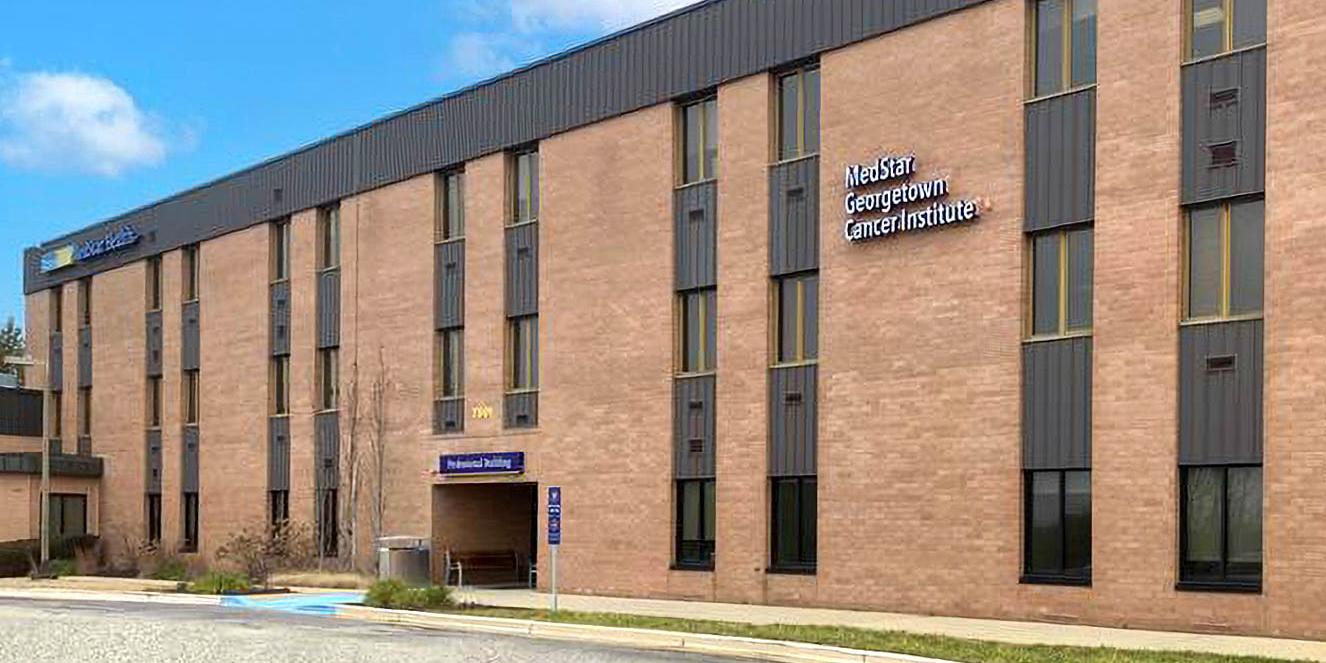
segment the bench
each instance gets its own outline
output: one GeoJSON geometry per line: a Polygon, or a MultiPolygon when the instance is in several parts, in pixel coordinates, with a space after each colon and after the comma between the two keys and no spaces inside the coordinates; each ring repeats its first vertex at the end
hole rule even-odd
{"type": "Polygon", "coordinates": [[[482,584],[487,585],[523,584],[527,581],[522,577],[525,566],[522,555],[512,550],[467,551],[446,550],[447,566],[446,583],[451,585],[454,578],[456,585],[466,584],[473,586],[482,584]]]}

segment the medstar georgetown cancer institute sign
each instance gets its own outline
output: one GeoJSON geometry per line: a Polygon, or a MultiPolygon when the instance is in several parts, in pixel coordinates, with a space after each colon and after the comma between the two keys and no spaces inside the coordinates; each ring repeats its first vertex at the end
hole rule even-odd
{"type": "Polygon", "coordinates": [[[848,242],[856,243],[888,237],[896,234],[974,221],[981,215],[981,204],[975,200],[945,201],[950,192],[949,179],[945,177],[915,182],[912,177],[917,173],[917,158],[913,156],[882,157],[873,163],[847,166],[845,173],[845,208],[848,218],[844,226],[844,237],[848,242]]]}

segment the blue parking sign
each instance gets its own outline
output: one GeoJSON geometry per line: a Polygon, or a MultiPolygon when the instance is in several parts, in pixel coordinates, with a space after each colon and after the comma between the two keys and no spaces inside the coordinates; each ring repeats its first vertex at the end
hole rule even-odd
{"type": "Polygon", "coordinates": [[[562,530],[561,526],[562,506],[562,495],[560,487],[550,487],[548,490],[548,541],[549,545],[556,546],[562,544],[562,530]]]}

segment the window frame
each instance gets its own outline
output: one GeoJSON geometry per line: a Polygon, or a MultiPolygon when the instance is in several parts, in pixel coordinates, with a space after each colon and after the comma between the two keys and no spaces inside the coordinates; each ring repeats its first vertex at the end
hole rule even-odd
{"type": "Polygon", "coordinates": [[[717,316],[715,310],[717,303],[717,287],[706,287],[677,292],[675,298],[674,368],[676,375],[681,377],[713,374],[717,369],[717,316]],[[696,336],[700,346],[698,350],[699,366],[691,366],[689,360],[691,353],[690,341],[692,337],[689,323],[692,319],[690,305],[692,301],[699,302],[699,332],[696,336]]]}
{"type": "Polygon", "coordinates": [[[315,540],[319,557],[326,558],[339,558],[340,544],[339,490],[335,487],[317,491],[316,499],[320,502],[318,512],[315,540]]]}
{"type": "Polygon", "coordinates": [[[1208,591],[1246,593],[1261,593],[1264,587],[1266,567],[1266,489],[1264,464],[1229,464],[1225,465],[1179,465],[1179,533],[1178,582],[1175,588],[1181,591],[1208,591]],[[1189,538],[1189,527],[1188,499],[1190,490],[1188,470],[1215,469],[1221,471],[1221,499],[1220,526],[1221,550],[1220,571],[1207,577],[1190,570],[1188,558],[1189,538]],[[1229,572],[1230,560],[1229,539],[1230,522],[1229,471],[1237,469],[1255,469],[1259,471],[1261,488],[1259,512],[1261,540],[1259,544],[1260,557],[1256,581],[1232,579],[1229,572]]]}
{"type": "Polygon", "coordinates": [[[1021,584],[1047,584],[1088,587],[1092,585],[1092,546],[1094,542],[1094,521],[1091,502],[1094,491],[1094,483],[1091,469],[1087,468],[1068,469],[1023,470],[1023,560],[1021,584]],[[1035,475],[1054,474],[1058,481],[1058,500],[1057,511],[1060,541],[1060,559],[1057,574],[1032,569],[1032,556],[1035,534],[1033,526],[1035,513],[1034,504],[1035,475]],[[1067,567],[1070,534],[1067,526],[1068,476],[1075,473],[1086,474],[1089,488],[1088,494],[1088,520],[1087,540],[1088,564],[1083,572],[1071,572],[1067,567]]]}
{"type": "Polygon", "coordinates": [[[715,181],[718,174],[718,152],[719,148],[716,135],[714,138],[714,154],[712,168],[707,167],[710,123],[714,123],[713,129],[718,132],[718,96],[716,92],[710,92],[679,104],[677,117],[678,137],[678,188],[715,181]],[[689,176],[689,163],[688,152],[691,137],[687,114],[694,108],[699,114],[697,145],[697,175],[693,178],[689,176]]]}
{"type": "Polygon", "coordinates": [[[288,282],[291,277],[291,262],[292,232],[290,219],[287,217],[276,221],[271,224],[271,234],[270,253],[271,257],[270,272],[270,282],[274,284],[288,282]]]}
{"type": "Polygon", "coordinates": [[[1094,335],[1095,309],[1095,240],[1093,222],[1059,227],[1027,234],[1026,293],[1024,335],[1028,342],[1087,337],[1094,335]],[[1036,328],[1037,316],[1037,286],[1036,282],[1037,256],[1036,246],[1039,239],[1052,236],[1057,237],[1058,243],[1057,296],[1058,320],[1055,332],[1038,332],[1036,328]],[[1089,274],[1091,286],[1090,323],[1085,326],[1069,327],[1070,307],[1072,299],[1071,277],[1073,264],[1070,259],[1073,235],[1082,232],[1090,233],[1092,257],[1092,268],[1089,274]]]}
{"type": "Polygon", "coordinates": [[[289,490],[268,490],[268,499],[269,526],[274,534],[290,523],[289,508],[289,490]]]}
{"type": "Polygon", "coordinates": [[[541,162],[539,150],[536,146],[511,152],[508,164],[509,172],[509,183],[508,202],[511,211],[507,214],[506,226],[511,227],[537,223],[540,217],[539,211],[541,199],[539,195],[541,162]],[[527,182],[521,182],[521,162],[526,159],[530,160],[530,176],[527,182]],[[526,194],[529,204],[528,217],[521,218],[523,213],[520,197],[523,189],[526,194]]]}
{"type": "Polygon", "coordinates": [[[317,211],[317,226],[316,230],[317,250],[317,271],[321,273],[339,269],[342,263],[342,255],[343,227],[341,216],[341,205],[339,201],[332,204],[319,207],[317,211]]]}
{"type": "Polygon", "coordinates": [[[146,421],[148,430],[161,430],[164,417],[163,382],[162,376],[151,376],[147,377],[146,393],[146,421]]]}
{"type": "Polygon", "coordinates": [[[93,305],[92,301],[93,295],[93,277],[85,277],[78,280],[77,291],[77,298],[79,325],[79,329],[88,329],[92,327],[93,319],[93,305]]]}
{"type": "Polygon", "coordinates": [[[715,567],[717,532],[717,508],[716,479],[712,477],[678,479],[674,480],[674,493],[676,522],[674,536],[674,557],[673,568],[677,570],[712,571],[715,567]],[[699,528],[701,539],[686,539],[685,533],[688,522],[686,517],[685,490],[688,485],[698,485],[700,493],[699,528]],[[688,545],[707,546],[708,561],[688,559],[685,553],[688,545]],[[714,504],[714,511],[710,514],[708,506],[710,502],[714,504]],[[713,531],[713,537],[705,537],[709,531],[713,531]]]}
{"type": "MultiPolygon", "coordinates": [[[[1224,23],[1222,47],[1219,52],[1199,56],[1194,53],[1195,43],[1195,7],[1194,0],[1183,0],[1182,10],[1183,38],[1182,64],[1191,64],[1222,57],[1247,50],[1253,50],[1265,47],[1269,40],[1269,34],[1264,34],[1259,42],[1236,47],[1235,40],[1237,27],[1235,22],[1237,4],[1250,0],[1221,0],[1225,18],[1224,23]]],[[[1252,0],[1260,3],[1264,12],[1267,8],[1265,0],[1252,0]]]]}
{"type": "Polygon", "coordinates": [[[434,398],[437,402],[459,400],[465,398],[464,362],[464,327],[453,327],[437,331],[435,335],[435,375],[434,398]],[[448,393],[448,376],[453,386],[452,393],[448,393]],[[454,366],[449,363],[453,358],[456,362],[454,366]]]}
{"type": "Polygon", "coordinates": [[[434,244],[440,244],[465,239],[465,185],[463,168],[437,172],[434,177],[434,244]],[[452,210],[456,212],[456,227],[452,228],[452,210]],[[456,188],[455,196],[452,195],[451,185],[454,181],[456,188]]]}
{"type": "Polygon", "coordinates": [[[1182,256],[1180,280],[1181,284],[1180,303],[1183,326],[1225,322],[1259,320],[1264,318],[1266,305],[1265,292],[1265,200],[1258,196],[1222,200],[1190,206],[1184,209],[1181,233],[1182,256]],[[1233,210],[1235,206],[1260,202],[1263,206],[1261,222],[1262,242],[1261,306],[1256,312],[1232,314],[1233,298],[1233,210]],[[1192,234],[1194,213],[1218,207],[1220,214],[1221,262],[1219,310],[1215,315],[1193,316],[1192,292],[1193,280],[1192,275],[1193,245],[1192,234]]]}
{"type": "Polygon", "coordinates": [[[64,309],[64,289],[63,285],[58,285],[50,288],[50,326],[52,333],[63,333],[64,327],[63,315],[64,309]]]}
{"type": "Polygon", "coordinates": [[[291,415],[290,399],[291,393],[290,355],[277,355],[272,357],[270,364],[270,415],[276,417],[282,417],[291,415]]]}
{"type": "MultiPolygon", "coordinates": [[[[817,89],[822,90],[822,72],[820,63],[816,61],[780,71],[775,74],[773,87],[774,103],[774,163],[792,162],[818,155],[822,147],[819,134],[820,126],[815,126],[816,138],[816,148],[812,151],[808,150],[807,136],[811,133],[807,121],[808,106],[805,81],[808,74],[814,74],[819,78],[817,89]],[[783,109],[783,81],[795,77],[798,81],[796,122],[797,144],[795,154],[787,155],[782,123],[783,109]]],[[[815,102],[816,106],[816,117],[822,117],[822,98],[817,98],[815,102]]]]}
{"type": "Polygon", "coordinates": [[[819,506],[818,475],[799,475],[797,476],[770,476],[769,490],[770,536],[770,565],[766,572],[773,574],[788,574],[813,575],[817,573],[818,561],[818,528],[820,511],[819,506]],[[796,487],[796,515],[793,522],[798,551],[793,560],[780,559],[778,543],[787,524],[781,522],[778,511],[779,484],[790,484],[796,487]],[[813,482],[814,490],[809,493],[814,499],[815,514],[814,549],[809,552],[809,558],[805,549],[806,538],[804,528],[806,518],[807,488],[813,482]]]}
{"type": "Polygon", "coordinates": [[[146,493],[145,498],[145,515],[146,537],[148,543],[159,546],[162,539],[163,526],[162,517],[163,502],[161,493],[146,493]]]}
{"type": "Polygon", "coordinates": [[[339,347],[330,347],[318,349],[317,354],[315,373],[316,404],[318,412],[331,412],[339,410],[340,403],[339,360],[339,347]]]}
{"type": "Polygon", "coordinates": [[[146,308],[148,312],[160,312],[163,308],[163,271],[162,260],[160,256],[152,256],[147,259],[146,270],[146,308]]]}
{"type": "Polygon", "coordinates": [[[201,415],[200,370],[195,369],[182,371],[181,390],[181,418],[184,426],[197,426],[200,422],[201,415]]]}
{"type": "Polygon", "coordinates": [[[196,491],[183,491],[181,498],[182,523],[180,553],[195,553],[199,551],[200,535],[200,494],[196,491]]]}
{"type": "Polygon", "coordinates": [[[89,535],[88,505],[89,501],[88,495],[81,493],[50,493],[49,498],[49,504],[50,522],[46,524],[46,528],[52,541],[89,535]],[[67,529],[67,523],[65,518],[67,503],[79,504],[81,513],[81,533],[63,533],[67,529]],[[55,531],[55,526],[58,522],[60,531],[55,531]]]}
{"type": "Polygon", "coordinates": [[[506,349],[506,394],[513,394],[537,392],[540,388],[538,353],[539,316],[536,314],[507,318],[506,349]],[[520,376],[516,366],[523,363],[528,384],[521,384],[519,380],[520,376]],[[518,340],[524,348],[516,348],[518,340]]]}
{"type": "MultiPolygon", "coordinates": [[[[1060,33],[1061,62],[1057,90],[1041,93],[1038,88],[1040,69],[1038,65],[1041,42],[1038,29],[1041,0],[1030,0],[1027,5],[1028,9],[1027,26],[1029,47],[1028,52],[1028,63],[1027,98],[1030,103],[1093,88],[1098,85],[1099,77],[1098,52],[1091,55],[1094,63],[1092,81],[1074,84],[1073,79],[1073,71],[1077,47],[1073,39],[1073,28],[1076,5],[1083,0],[1062,0],[1063,6],[1060,33]]],[[[1099,2],[1097,2],[1096,13],[1097,19],[1095,45],[1098,51],[1099,39],[1099,2]]]]}
{"type": "Polygon", "coordinates": [[[812,270],[776,276],[771,281],[770,305],[771,317],[770,344],[771,353],[770,364],[773,368],[811,365],[818,364],[819,354],[818,332],[816,336],[815,351],[812,357],[807,350],[808,325],[811,318],[818,322],[819,308],[820,274],[818,270],[812,270]],[[797,287],[796,321],[794,327],[797,337],[794,344],[795,349],[792,358],[785,359],[782,352],[783,338],[783,324],[782,285],[788,282],[795,282],[797,287]],[[815,283],[815,299],[816,307],[813,313],[807,310],[806,283],[812,279],[815,283]]]}
{"type": "Polygon", "coordinates": [[[90,438],[92,434],[92,388],[87,386],[78,388],[77,395],[77,436],[80,438],[90,438]]]}
{"type": "Polygon", "coordinates": [[[182,278],[181,290],[183,303],[199,302],[200,298],[199,278],[200,274],[200,244],[191,244],[182,248],[181,260],[182,278]]]}
{"type": "Polygon", "coordinates": [[[50,435],[51,439],[61,439],[63,427],[62,423],[63,411],[63,392],[51,390],[50,392],[51,412],[49,416],[50,435]]]}

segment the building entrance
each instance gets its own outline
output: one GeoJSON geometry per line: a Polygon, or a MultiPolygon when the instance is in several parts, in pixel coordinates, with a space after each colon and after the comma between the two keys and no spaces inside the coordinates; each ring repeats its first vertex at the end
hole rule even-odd
{"type": "Polygon", "coordinates": [[[437,562],[434,572],[435,581],[452,585],[491,587],[520,587],[534,585],[537,569],[537,532],[538,486],[534,483],[490,483],[486,484],[452,484],[435,486],[433,497],[433,548],[437,562]]]}

